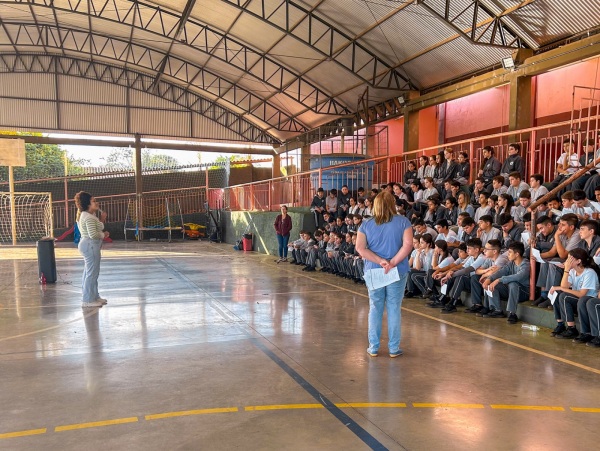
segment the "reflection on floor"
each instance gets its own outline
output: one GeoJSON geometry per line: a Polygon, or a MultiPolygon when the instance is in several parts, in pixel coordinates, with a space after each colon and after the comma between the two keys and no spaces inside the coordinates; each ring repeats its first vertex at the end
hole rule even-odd
{"type": "Polygon", "coordinates": [[[500,320],[487,320],[463,314],[443,317],[417,300],[404,300],[402,327],[404,356],[392,360],[384,354],[372,359],[365,353],[368,304],[366,288],[326,274],[302,272],[298,266],[274,263],[274,257],[234,251],[231,246],[203,242],[155,243],[114,243],[104,247],[100,281],[101,295],[110,301],[101,309],[81,310],[79,286],[82,261],[73,245],[62,243],[57,249],[58,283],[41,287],[38,282],[35,247],[0,247],[0,361],[2,365],[0,444],[3,449],[181,449],[558,449],[570,442],[585,450],[597,447],[597,426],[600,413],[600,359],[595,349],[549,338],[549,331],[529,332],[500,320]]]}

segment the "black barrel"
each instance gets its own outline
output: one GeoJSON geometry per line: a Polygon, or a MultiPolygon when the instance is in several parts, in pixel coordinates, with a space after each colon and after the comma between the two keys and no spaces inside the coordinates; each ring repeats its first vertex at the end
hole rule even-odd
{"type": "Polygon", "coordinates": [[[54,238],[47,237],[49,238],[43,238],[37,241],[37,250],[39,275],[40,279],[43,273],[47,283],[55,283],[57,279],[56,263],[54,245],[54,238]]]}

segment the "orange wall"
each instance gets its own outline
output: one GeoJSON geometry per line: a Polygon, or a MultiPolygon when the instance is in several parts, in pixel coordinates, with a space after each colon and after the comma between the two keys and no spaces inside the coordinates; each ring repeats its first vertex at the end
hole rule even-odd
{"type": "Polygon", "coordinates": [[[452,140],[453,138],[460,137],[482,131],[495,130],[499,132],[501,128],[508,126],[509,90],[509,85],[504,85],[499,87],[480,92],[466,97],[451,101],[446,103],[445,137],[447,142],[452,140]]]}
{"type": "MultiPolygon", "coordinates": [[[[572,97],[574,85],[600,88],[600,58],[595,58],[590,60],[585,61],[548,72],[537,76],[537,93],[535,113],[535,118],[541,118],[549,116],[554,116],[563,113],[570,113],[572,108],[572,97]]],[[[578,89],[575,94],[575,109],[581,108],[581,97],[591,97],[594,91],[578,89]]],[[[600,91],[596,91],[594,98],[600,100],[600,91]]],[[[582,107],[588,108],[589,103],[585,102],[582,107]]]]}
{"type": "Polygon", "coordinates": [[[404,118],[400,117],[386,121],[380,124],[380,125],[388,127],[389,155],[398,155],[402,154],[403,150],[404,140],[404,118]]]}
{"type": "Polygon", "coordinates": [[[429,108],[419,111],[419,148],[434,146],[438,144],[438,124],[437,105],[429,108]]]}

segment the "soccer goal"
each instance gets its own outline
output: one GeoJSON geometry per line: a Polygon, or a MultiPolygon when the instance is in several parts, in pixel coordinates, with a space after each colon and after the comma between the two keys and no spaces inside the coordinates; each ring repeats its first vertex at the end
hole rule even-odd
{"type": "Polygon", "coordinates": [[[129,200],[126,218],[124,226],[124,231],[125,241],[127,241],[127,232],[130,231],[134,232],[135,238],[140,241],[143,239],[144,232],[149,232],[166,231],[168,236],[168,241],[171,241],[173,231],[181,233],[183,239],[185,232],[183,222],[183,217],[180,203],[178,199],[169,201],[169,198],[151,198],[143,199],[142,210],[142,218],[138,218],[138,207],[136,199],[133,198],[129,200]]]}
{"type": "Polygon", "coordinates": [[[13,236],[16,236],[16,242],[32,242],[44,237],[53,237],[53,225],[52,202],[51,193],[42,192],[40,193],[18,192],[11,194],[3,192],[0,195],[0,242],[5,243],[13,243],[13,236]],[[14,199],[10,200],[13,195],[14,199]]]}

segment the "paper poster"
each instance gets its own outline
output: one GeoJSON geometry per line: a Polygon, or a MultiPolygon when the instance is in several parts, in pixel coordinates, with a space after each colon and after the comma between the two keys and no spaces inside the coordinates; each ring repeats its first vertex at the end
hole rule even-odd
{"type": "Polygon", "coordinates": [[[440,290],[441,294],[445,295],[447,294],[447,290],[448,288],[447,284],[443,284],[445,285],[442,285],[440,290]]]}
{"type": "Polygon", "coordinates": [[[537,262],[541,263],[545,263],[546,262],[542,259],[540,251],[534,248],[532,248],[531,251],[532,256],[534,257],[537,262]]]}
{"type": "Polygon", "coordinates": [[[393,267],[386,275],[383,268],[376,268],[365,271],[364,279],[369,290],[372,290],[385,287],[401,279],[397,269],[393,267]]]}

